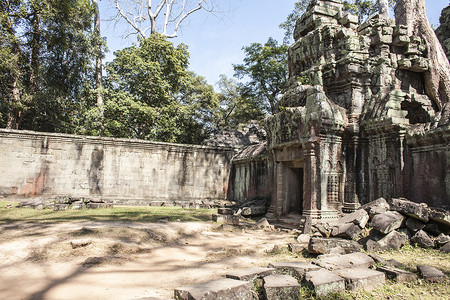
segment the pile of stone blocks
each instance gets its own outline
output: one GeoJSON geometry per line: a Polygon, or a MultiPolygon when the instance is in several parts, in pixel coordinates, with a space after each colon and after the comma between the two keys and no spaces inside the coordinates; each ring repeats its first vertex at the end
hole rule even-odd
{"type": "MultiPolygon", "coordinates": [[[[332,293],[339,293],[348,290],[370,290],[385,283],[385,279],[389,278],[398,282],[408,282],[417,280],[417,274],[384,264],[379,257],[372,257],[363,253],[357,252],[343,255],[321,255],[310,263],[297,261],[289,262],[274,262],[265,267],[255,267],[241,270],[227,274],[226,278],[179,288],[175,290],[174,299],[187,299],[191,300],[202,299],[299,299],[301,286],[308,288],[318,297],[324,297],[332,293]]],[[[440,271],[430,266],[417,266],[417,272],[428,282],[441,282],[446,279],[446,275],[440,271]]]]}
{"type": "Polygon", "coordinates": [[[343,253],[358,251],[362,248],[368,251],[380,251],[398,249],[407,243],[427,248],[439,248],[447,254],[450,250],[450,212],[442,209],[433,209],[422,203],[415,203],[403,198],[393,199],[388,203],[383,197],[364,205],[358,210],[353,213],[344,215],[336,223],[320,223],[311,226],[311,232],[300,235],[298,244],[303,245],[295,249],[307,248],[309,252],[314,254],[343,253]],[[310,240],[304,238],[310,236],[310,240]]]}
{"type": "Polygon", "coordinates": [[[134,205],[143,205],[169,207],[177,207],[199,209],[203,208],[208,209],[216,207],[223,206],[223,202],[218,202],[207,200],[177,201],[156,201],[135,203],[131,200],[124,202],[112,200],[106,200],[101,198],[89,197],[90,198],[83,197],[59,196],[52,199],[45,199],[41,197],[34,198],[23,200],[18,203],[17,207],[40,209],[52,209],[56,210],[79,209],[88,208],[92,209],[101,208],[108,208],[113,207],[114,204],[123,205],[129,204],[134,205]]]}
{"type": "Polygon", "coordinates": [[[238,226],[240,220],[244,218],[262,216],[266,214],[269,206],[269,203],[267,199],[262,197],[257,196],[242,203],[236,204],[232,203],[218,208],[218,213],[213,215],[213,221],[220,222],[230,223],[238,226]]]}
{"type": "Polygon", "coordinates": [[[208,209],[217,207],[223,204],[213,201],[207,200],[203,200],[181,201],[150,201],[149,206],[173,207],[191,208],[196,209],[208,209]]]}
{"type": "Polygon", "coordinates": [[[109,203],[99,198],[70,197],[61,196],[56,198],[53,200],[46,200],[41,197],[23,200],[18,203],[17,207],[29,208],[40,209],[52,209],[56,211],[61,211],[69,209],[77,210],[87,208],[91,209],[102,208],[108,208],[113,207],[112,203],[109,203]]]}

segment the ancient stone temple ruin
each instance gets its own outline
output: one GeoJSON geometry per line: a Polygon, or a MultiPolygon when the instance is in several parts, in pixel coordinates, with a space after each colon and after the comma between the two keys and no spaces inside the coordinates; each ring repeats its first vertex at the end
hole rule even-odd
{"type": "MultiPolygon", "coordinates": [[[[310,220],[314,223],[324,219],[334,219],[344,212],[351,212],[363,204],[379,198],[405,197],[415,202],[423,202],[432,207],[450,207],[450,105],[431,99],[426,93],[427,74],[430,70],[429,45],[419,37],[408,34],[408,29],[386,16],[375,16],[360,25],[356,16],[344,11],[340,0],[318,0],[312,2],[306,13],[297,21],[293,43],[289,51],[290,78],[286,92],[278,101],[275,114],[266,121],[266,132],[253,123],[241,131],[226,131],[221,138],[209,139],[206,146],[178,145],[145,141],[6,130],[0,129],[0,173],[4,175],[0,185],[0,197],[17,198],[43,197],[47,199],[66,198],[87,199],[115,204],[202,207],[210,207],[226,200],[238,202],[267,200],[270,205],[267,216],[276,219],[310,220]]],[[[441,40],[448,42],[447,22],[441,28],[441,40]]],[[[448,19],[448,9],[442,15],[448,19]]]]}
{"type": "Polygon", "coordinates": [[[353,211],[362,204],[378,198],[406,197],[414,202],[424,202],[431,206],[445,206],[449,204],[450,188],[450,129],[448,115],[441,114],[442,108],[424,93],[424,74],[428,71],[430,62],[426,57],[427,46],[419,37],[407,35],[407,27],[396,25],[393,19],[376,16],[359,26],[357,16],[344,11],[340,0],[323,0],[314,2],[297,22],[294,37],[295,41],[289,51],[289,87],[277,105],[277,113],[267,120],[268,139],[267,146],[272,186],[270,216],[277,218],[298,215],[309,218],[314,222],[321,219],[336,218],[340,213],[353,211]]]}

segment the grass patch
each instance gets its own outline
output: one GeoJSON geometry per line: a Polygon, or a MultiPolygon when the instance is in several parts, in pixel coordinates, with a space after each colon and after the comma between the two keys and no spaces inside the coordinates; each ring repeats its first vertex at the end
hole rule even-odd
{"type": "Polygon", "coordinates": [[[394,259],[402,263],[407,271],[416,272],[416,266],[421,265],[429,265],[441,270],[448,276],[450,276],[450,254],[441,252],[437,249],[426,249],[415,245],[405,244],[401,249],[377,253],[385,259],[394,259]]]}
{"type": "Polygon", "coordinates": [[[15,208],[16,202],[2,200],[0,203],[0,223],[33,222],[48,222],[52,223],[57,222],[84,221],[96,221],[115,222],[119,221],[128,222],[161,222],[159,221],[206,222],[211,221],[211,215],[217,211],[214,209],[193,209],[177,207],[118,207],[110,208],[88,209],[75,210],[69,209],[65,211],[56,211],[49,209],[38,210],[29,208],[15,208]],[[8,204],[12,205],[12,208],[7,208],[8,204]]]}

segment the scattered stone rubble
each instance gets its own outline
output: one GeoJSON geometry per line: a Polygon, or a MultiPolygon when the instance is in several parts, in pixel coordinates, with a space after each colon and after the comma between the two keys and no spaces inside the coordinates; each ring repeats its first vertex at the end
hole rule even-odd
{"type": "MultiPolygon", "coordinates": [[[[387,278],[400,282],[409,282],[417,280],[417,274],[391,266],[389,262],[374,259],[370,256],[359,252],[341,255],[320,255],[310,263],[297,261],[293,262],[278,262],[269,264],[267,268],[261,267],[255,267],[241,270],[224,275],[226,278],[179,288],[175,290],[174,295],[175,299],[187,299],[191,300],[204,299],[279,299],[285,300],[294,299],[299,299],[299,287],[303,286],[311,289],[317,297],[324,297],[331,293],[338,293],[347,290],[370,290],[384,284],[387,278]],[[377,263],[378,267],[374,268],[377,263]]],[[[441,282],[446,279],[446,275],[440,271],[430,266],[418,266],[417,271],[424,280],[431,282],[441,282]]]]}
{"type": "Polygon", "coordinates": [[[258,196],[241,203],[230,203],[226,205],[219,208],[217,214],[213,214],[213,221],[230,223],[235,225],[239,225],[239,220],[242,220],[246,218],[262,216],[266,214],[269,206],[269,203],[267,199],[258,196]]]}
{"type": "MultiPolygon", "coordinates": [[[[105,208],[110,208],[114,206],[114,201],[109,201],[99,198],[72,197],[62,196],[51,199],[45,199],[41,197],[23,200],[18,203],[17,207],[25,208],[44,209],[53,209],[56,211],[60,211],[69,209],[78,210],[86,208],[90,209],[105,208]]],[[[208,209],[223,206],[223,201],[220,202],[207,200],[179,201],[154,201],[150,202],[150,206],[178,207],[199,209],[204,208],[208,209]]]]}
{"type": "Polygon", "coordinates": [[[61,211],[69,209],[77,210],[85,208],[95,209],[98,208],[109,208],[113,206],[112,203],[108,203],[101,199],[92,198],[76,197],[56,197],[54,200],[39,198],[27,199],[19,202],[17,207],[27,208],[42,209],[52,209],[56,211],[61,211]]]}
{"type": "MultiPolygon", "coordinates": [[[[334,223],[321,223],[312,225],[311,230],[312,237],[308,244],[308,251],[315,254],[325,254],[342,249],[345,253],[357,251],[362,248],[368,251],[380,251],[394,249],[398,249],[406,243],[415,244],[427,248],[440,248],[447,249],[450,238],[450,225],[449,221],[450,212],[442,209],[433,209],[422,203],[414,203],[403,198],[393,199],[388,203],[383,197],[364,205],[354,213],[347,214],[334,223]]],[[[304,241],[298,244],[306,245],[304,241]]]]}
{"type": "MultiPolygon", "coordinates": [[[[317,297],[324,297],[331,293],[338,293],[347,290],[369,290],[385,283],[386,278],[399,282],[414,282],[419,276],[428,282],[443,282],[447,277],[443,272],[431,266],[417,266],[417,272],[406,271],[400,262],[393,260],[385,260],[374,253],[366,254],[360,250],[376,251],[392,249],[398,249],[406,243],[416,243],[421,247],[438,248],[447,253],[450,249],[450,237],[449,212],[442,209],[435,210],[422,203],[418,204],[404,199],[393,199],[388,203],[383,197],[364,205],[353,213],[344,215],[336,223],[320,223],[311,226],[311,232],[305,232],[299,235],[295,242],[289,245],[290,251],[306,251],[318,257],[309,263],[300,261],[270,263],[267,268],[255,267],[227,274],[227,278],[234,280],[226,282],[222,280],[179,288],[175,292],[175,299],[226,299],[227,295],[242,295],[243,299],[253,293],[255,299],[298,299],[299,285],[312,289],[317,297]],[[220,289],[216,283],[220,281],[220,289]]],[[[238,225],[241,216],[237,216],[232,209],[219,208],[220,216],[229,216],[236,219],[234,225],[238,225]]],[[[274,230],[273,226],[268,223],[267,219],[262,218],[254,226],[265,229],[274,230]]],[[[223,221],[231,223],[226,217],[223,221]]]]}

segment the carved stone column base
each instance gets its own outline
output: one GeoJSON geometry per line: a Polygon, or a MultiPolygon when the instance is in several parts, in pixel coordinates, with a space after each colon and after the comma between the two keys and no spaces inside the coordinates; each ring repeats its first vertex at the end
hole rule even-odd
{"type": "Polygon", "coordinates": [[[337,220],[339,217],[339,212],[336,210],[304,210],[303,212],[303,216],[311,219],[312,224],[316,224],[321,222],[325,222],[337,220]]]}
{"type": "Polygon", "coordinates": [[[345,213],[350,213],[354,212],[360,208],[358,207],[362,206],[358,203],[354,203],[344,202],[344,204],[342,210],[345,213]]]}

